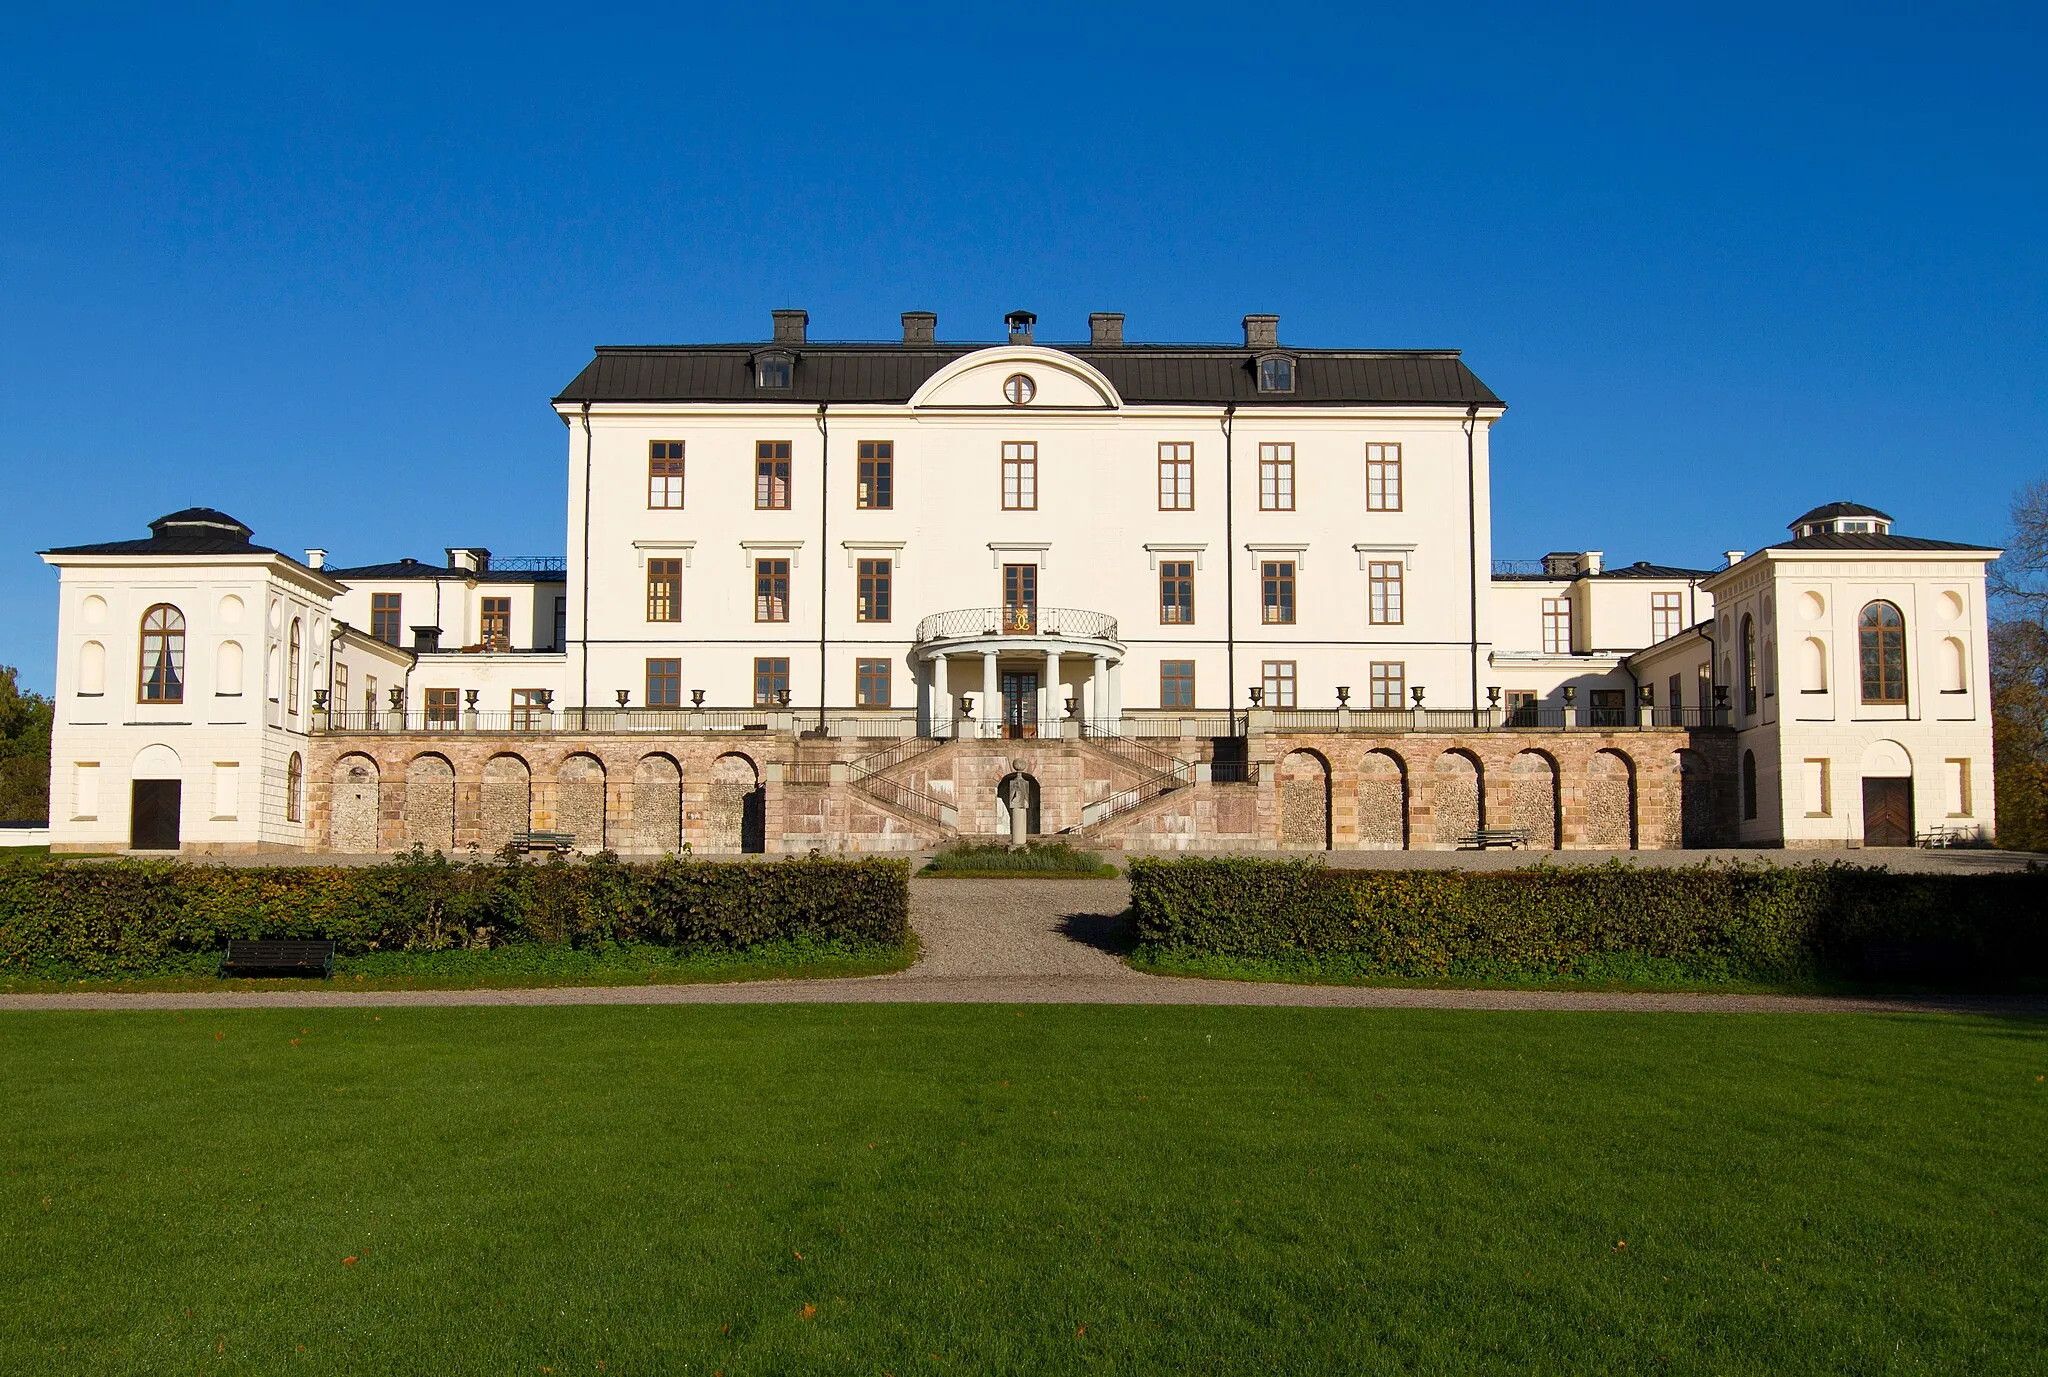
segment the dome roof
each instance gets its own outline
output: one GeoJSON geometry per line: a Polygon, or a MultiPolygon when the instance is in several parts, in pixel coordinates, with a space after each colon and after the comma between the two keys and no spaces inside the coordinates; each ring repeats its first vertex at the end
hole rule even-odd
{"type": "Polygon", "coordinates": [[[248,541],[253,537],[253,530],[226,513],[211,508],[193,507],[165,515],[149,523],[149,529],[157,537],[176,535],[209,536],[217,538],[230,538],[248,541]]]}
{"type": "Polygon", "coordinates": [[[1848,501],[1837,501],[1816,508],[1798,517],[1787,527],[1796,533],[1801,527],[1811,523],[1827,522],[1840,518],[1867,518],[1890,523],[1894,518],[1876,509],[1848,501]]]}

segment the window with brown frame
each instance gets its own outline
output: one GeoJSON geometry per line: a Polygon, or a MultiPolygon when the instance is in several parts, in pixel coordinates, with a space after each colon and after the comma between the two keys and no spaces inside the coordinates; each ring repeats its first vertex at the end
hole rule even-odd
{"type": "Polygon", "coordinates": [[[170,604],[158,604],[147,609],[141,621],[141,647],[139,661],[139,700],[150,703],[182,703],[184,698],[186,622],[181,611],[170,604]]]}
{"type": "Polygon", "coordinates": [[[1677,635],[1682,629],[1682,595],[1675,591],[1653,592],[1651,611],[1652,618],[1651,639],[1653,644],[1677,635]]]}
{"type": "Polygon", "coordinates": [[[1263,561],[1262,566],[1262,622],[1269,624],[1293,624],[1296,619],[1296,564],[1292,561],[1263,561]]]}
{"type": "Polygon", "coordinates": [[[1861,701],[1866,704],[1897,705],[1907,703],[1906,668],[1906,649],[1902,614],[1892,602],[1875,600],[1862,609],[1858,622],[1861,701]]]}
{"type": "Polygon", "coordinates": [[[787,509],[791,508],[792,442],[786,441],[757,441],[756,509],[787,509]]]}
{"type": "Polygon", "coordinates": [[[301,619],[294,618],[289,629],[286,690],[287,712],[294,714],[299,713],[301,704],[302,655],[303,625],[301,619]]]}
{"type": "Polygon", "coordinates": [[[1170,660],[1160,662],[1160,707],[1191,709],[1195,706],[1195,662],[1186,660],[1170,660]]]}
{"type": "Polygon", "coordinates": [[[1295,486],[1294,447],[1292,443],[1260,443],[1259,449],[1260,509],[1265,510],[1295,510],[1295,486]]]}
{"type": "Polygon", "coordinates": [[[1036,632],[1037,591],[1038,566],[1034,564],[1004,564],[1003,569],[1003,595],[1002,628],[1005,634],[1031,634],[1036,632]]]}
{"type": "Polygon", "coordinates": [[[1002,505],[1004,510],[1036,510],[1038,505],[1037,474],[1037,447],[1035,442],[1004,442],[1002,446],[1002,505]]]}
{"type": "Polygon", "coordinates": [[[1397,710],[1405,707],[1405,662],[1369,662],[1369,707],[1380,710],[1397,710]]]}
{"type": "Polygon", "coordinates": [[[1401,448],[1400,444],[1373,443],[1366,445],[1366,506],[1369,511],[1402,511],[1402,467],[1401,448]]]}
{"type": "Polygon", "coordinates": [[[893,509],[893,441],[861,441],[858,446],[857,507],[863,509],[893,509]]]}
{"type": "Polygon", "coordinates": [[[304,762],[300,753],[294,751],[288,758],[286,777],[285,821],[297,823],[303,820],[304,762]]]}
{"type": "Polygon", "coordinates": [[[650,441],[649,465],[648,508],[653,509],[680,509],[684,507],[684,441],[650,441]]]}
{"type": "Polygon", "coordinates": [[[1404,622],[1404,584],[1402,563],[1398,561],[1370,561],[1368,565],[1369,585],[1369,623],[1375,625],[1398,625],[1404,622]]]}
{"type": "Polygon", "coordinates": [[[402,634],[401,593],[373,593],[371,598],[372,608],[372,636],[394,646],[400,644],[402,634]]]}
{"type": "Polygon", "coordinates": [[[754,661],[754,702],[756,706],[778,705],[789,692],[789,660],[785,657],[757,657],[754,661]]]}
{"type": "Polygon", "coordinates": [[[514,730],[530,731],[548,729],[552,724],[552,713],[549,706],[550,690],[529,688],[511,690],[511,725],[514,730]]]}
{"type": "Polygon", "coordinates": [[[645,705],[650,708],[677,707],[681,705],[680,658],[650,658],[645,661],[645,705]]]}
{"type": "Polygon", "coordinates": [[[682,561],[678,558],[652,558],[647,561],[646,618],[648,622],[680,622],[680,590],[682,561]]]}
{"type": "Polygon", "coordinates": [[[857,563],[857,587],[856,620],[860,622],[887,622],[891,620],[892,604],[892,561],[888,559],[860,559],[857,563]]]}
{"type": "Polygon", "coordinates": [[[510,649],[511,602],[510,597],[486,597],[481,600],[481,642],[486,649],[502,651],[510,649]]]}
{"type": "Polygon", "coordinates": [[[427,688],[425,692],[425,726],[429,729],[453,729],[459,726],[460,714],[460,690],[455,688],[427,688]]]}
{"type": "Polygon", "coordinates": [[[1161,442],[1158,447],[1159,509],[1163,511],[1194,510],[1194,445],[1189,442],[1161,442]]]}
{"type": "Polygon", "coordinates": [[[1193,576],[1194,567],[1192,561],[1161,561],[1160,566],[1160,619],[1162,624],[1180,625],[1192,623],[1194,619],[1193,576]]]}
{"type": "Polygon", "coordinates": [[[786,622],[789,618],[789,583],[790,563],[789,559],[756,559],[755,563],[756,581],[755,620],[759,622],[786,622]]]}
{"type": "Polygon", "coordinates": [[[1547,654],[1570,654],[1572,647],[1571,604],[1568,598],[1547,598],[1542,600],[1541,610],[1542,628],[1542,651],[1547,654]]]}
{"type": "Polygon", "coordinates": [[[1262,665],[1262,705],[1269,708],[1294,708],[1296,704],[1296,661],[1264,661],[1262,665]]]}
{"type": "Polygon", "coordinates": [[[863,659],[856,661],[856,680],[855,705],[861,707],[889,707],[891,703],[891,662],[886,659],[863,659]]]}

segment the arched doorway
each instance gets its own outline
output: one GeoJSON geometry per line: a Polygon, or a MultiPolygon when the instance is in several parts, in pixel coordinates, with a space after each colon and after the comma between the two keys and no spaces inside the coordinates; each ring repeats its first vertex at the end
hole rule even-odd
{"type": "Polygon", "coordinates": [[[558,774],[555,829],[573,835],[578,851],[593,852],[604,849],[606,842],[606,773],[601,762],[594,756],[578,753],[565,760],[558,774]]]}
{"type": "Polygon", "coordinates": [[[1585,797],[1586,819],[1584,843],[1588,848],[1613,850],[1634,849],[1636,845],[1635,787],[1633,763],[1618,751],[1604,750],[1595,753],[1589,763],[1585,797]]]}
{"type": "Polygon", "coordinates": [[[1466,752],[1453,750],[1440,755],[1433,766],[1432,835],[1436,846],[1445,849],[1455,849],[1462,838],[1483,826],[1482,773],[1478,761],[1466,752]]]}
{"type": "Polygon", "coordinates": [[[1527,750],[1517,754],[1510,764],[1513,825],[1527,830],[1531,849],[1557,849],[1559,845],[1559,778],[1555,761],[1541,751],[1527,750]]]}
{"type": "Polygon", "coordinates": [[[675,760],[666,754],[644,756],[635,766],[633,792],[634,849],[640,853],[665,854],[679,850],[681,814],[680,770],[675,760]]]}
{"type": "Polygon", "coordinates": [[[1279,780],[1279,804],[1282,846],[1294,848],[1328,849],[1330,842],[1330,771],[1326,761],[1314,751],[1297,750],[1288,753],[1281,762],[1279,780]]]}
{"type": "Polygon", "coordinates": [[[406,844],[452,854],[455,804],[455,775],[451,763],[441,755],[427,754],[416,757],[408,764],[403,812],[406,844]]]}
{"type": "Polygon", "coordinates": [[[1399,850],[1408,847],[1408,781],[1404,763],[1399,756],[1389,750],[1373,750],[1364,756],[1359,769],[1359,844],[1362,850],[1399,850]]]}
{"type": "Polygon", "coordinates": [[[138,753],[132,767],[130,848],[134,850],[177,851],[181,849],[182,783],[182,763],[176,752],[166,744],[151,744],[138,753]]]}
{"type": "Polygon", "coordinates": [[[1000,781],[996,790],[996,809],[997,835],[1007,837],[1011,834],[1012,818],[1008,801],[1011,796],[1013,781],[1022,781],[1028,801],[1025,830],[1028,835],[1039,835],[1041,831],[1041,798],[1039,782],[1029,773],[1013,770],[1000,781]]]}
{"type": "Polygon", "coordinates": [[[713,762],[707,800],[707,828],[712,852],[765,853],[765,794],[754,761],[743,755],[732,753],[720,756],[713,762]]]}
{"type": "Polygon", "coordinates": [[[377,851],[381,799],[380,774],[374,761],[366,755],[350,754],[337,761],[333,774],[331,794],[330,850],[349,854],[368,854],[377,851]]]}
{"type": "Polygon", "coordinates": [[[1881,740],[1866,748],[1862,763],[1863,843],[1870,847],[1910,847],[1914,841],[1912,759],[1905,747],[1896,741],[1881,740]]]}

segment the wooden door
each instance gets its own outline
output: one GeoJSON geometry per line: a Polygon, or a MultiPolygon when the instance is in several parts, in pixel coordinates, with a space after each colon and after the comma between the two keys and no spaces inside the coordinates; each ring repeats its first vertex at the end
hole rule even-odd
{"type": "Polygon", "coordinates": [[[1913,844],[1911,780],[1903,777],[1867,778],[1863,781],[1864,825],[1864,845],[1872,847],[1905,847],[1913,844]]]}
{"type": "Polygon", "coordinates": [[[181,780],[133,780],[130,849],[177,851],[180,844],[181,780]]]}
{"type": "Polygon", "coordinates": [[[1038,569],[1035,564],[1005,564],[1003,571],[1003,630],[1007,633],[1035,633],[1037,599],[1036,580],[1038,569]]]}
{"type": "Polygon", "coordinates": [[[1015,738],[1035,738],[1038,733],[1038,717],[1037,702],[1039,677],[1036,673],[1010,672],[1001,674],[1002,711],[1006,737],[1015,738]]]}

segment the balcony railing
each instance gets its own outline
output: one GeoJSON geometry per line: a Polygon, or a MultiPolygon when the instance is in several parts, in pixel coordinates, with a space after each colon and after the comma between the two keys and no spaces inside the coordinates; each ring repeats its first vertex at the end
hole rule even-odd
{"type": "Polygon", "coordinates": [[[1113,642],[1118,640],[1118,623],[1112,615],[1088,610],[1021,606],[960,609],[934,614],[919,621],[914,638],[919,644],[936,641],[1030,635],[1113,642]]]}

